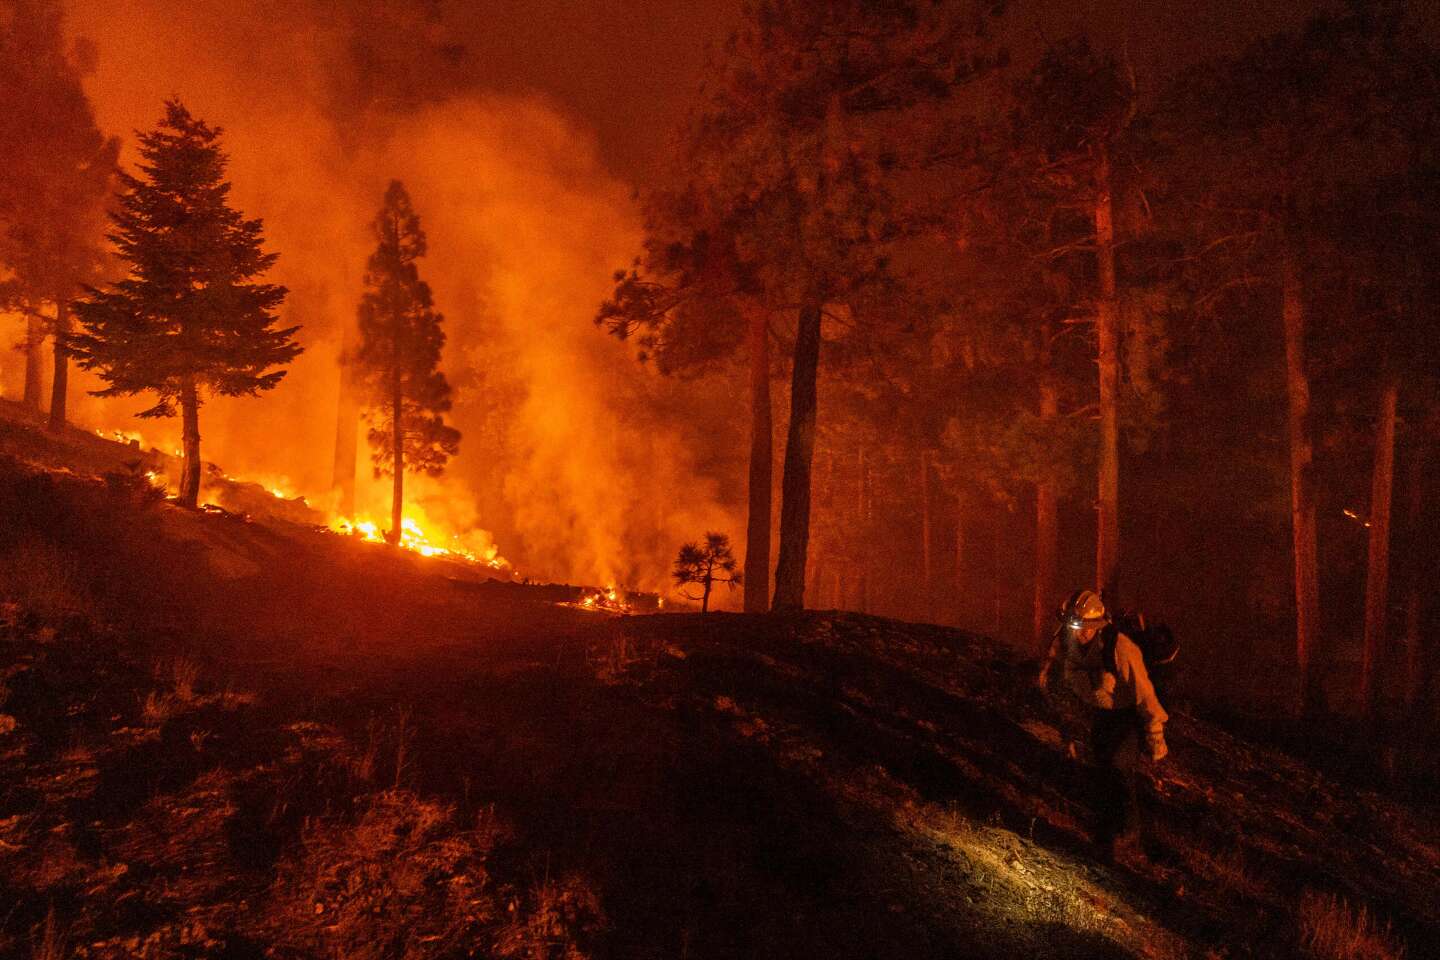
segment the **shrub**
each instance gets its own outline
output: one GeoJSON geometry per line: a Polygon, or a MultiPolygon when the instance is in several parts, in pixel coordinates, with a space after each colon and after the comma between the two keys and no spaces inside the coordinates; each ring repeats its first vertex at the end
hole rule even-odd
{"type": "Polygon", "coordinates": [[[1405,949],[1396,943],[1387,923],[1382,926],[1373,920],[1364,906],[1353,907],[1341,897],[1307,890],[1301,900],[1299,915],[1301,946],[1316,960],[1402,960],[1405,949]]]}

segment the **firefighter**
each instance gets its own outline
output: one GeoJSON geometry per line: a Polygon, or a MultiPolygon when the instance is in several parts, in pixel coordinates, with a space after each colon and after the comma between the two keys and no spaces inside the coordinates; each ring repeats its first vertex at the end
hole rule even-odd
{"type": "Polygon", "coordinates": [[[1168,715],[1157,698],[1139,647],[1112,624],[1101,598],[1091,590],[1081,590],[1072,595],[1060,611],[1061,621],[1036,681],[1045,688],[1055,661],[1060,661],[1066,686],[1092,714],[1088,749],[1098,769],[1097,813],[1098,823],[1097,838],[1114,860],[1140,856],[1140,812],[1138,802],[1138,765],[1142,753],[1157,763],[1169,753],[1163,732],[1168,715]]]}

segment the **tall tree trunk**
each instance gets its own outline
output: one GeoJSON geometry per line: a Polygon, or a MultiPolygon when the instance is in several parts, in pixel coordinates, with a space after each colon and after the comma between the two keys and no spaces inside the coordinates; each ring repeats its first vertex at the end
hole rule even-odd
{"type": "Polygon", "coordinates": [[[199,392],[193,377],[187,376],[182,383],[181,392],[183,461],[178,500],[179,505],[192,508],[197,505],[201,478],[200,436],[198,422],[199,392]]]}
{"type": "Polygon", "coordinates": [[[801,308],[794,351],[790,412],[782,482],[781,539],[775,578],[776,586],[772,610],[803,610],[810,514],[811,470],[815,437],[821,318],[821,303],[811,302],[801,308]]]}
{"type": "Polygon", "coordinates": [[[63,296],[56,299],[56,314],[53,344],[53,370],[51,398],[47,427],[50,432],[61,432],[65,426],[67,421],[68,368],[69,353],[66,344],[66,339],[70,332],[70,320],[68,304],[63,296]]]}
{"type": "Polygon", "coordinates": [[[1287,252],[1282,259],[1282,310],[1286,357],[1292,527],[1296,609],[1296,652],[1298,691],[1297,711],[1302,713],[1313,707],[1316,693],[1311,665],[1319,624],[1317,541],[1313,480],[1313,445],[1310,429],[1310,387],[1305,352],[1305,317],[1301,284],[1293,257],[1287,252]]]}
{"type": "Polygon", "coordinates": [[[404,470],[404,437],[402,377],[397,356],[392,378],[392,458],[393,476],[392,499],[392,522],[389,540],[396,545],[401,542],[403,526],[404,470]]]}
{"type": "MultiPolygon", "coordinates": [[[[1032,637],[1042,655],[1047,647],[1052,633],[1058,563],[1058,509],[1056,485],[1048,478],[1036,484],[1036,527],[1032,637]]],[[[1042,424],[1052,423],[1058,413],[1058,396],[1053,378],[1047,370],[1042,373],[1040,389],[1039,413],[1042,424]]]]}
{"type": "Polygon", "coordinates": [[[1422,637],[1421,628],[1424,591],[1429,588],[1427,573],[1421,561],[1421,551],[1426,546],[1419,529],[1423,518],[1424,494],[1424,445],[1422,441],[1415,444],[1410,460],[1406,484],[1406,531],[1405,540],[1409,547],[1405,565],[1407,572],[1405,615],[1405,668],[1403,698],[1406,716],[1412,716],[1422,678],[1422,637]]]}
{"type": "Polygon", "coordinates": [[[869,468],[865,449],[862,444],[858,452],[857,473],[857,495],[855,519],[852,535],[859,544],[860,548],[858,566],[858,588],[857,605],[859,612],[869,613],[871,560],[871,552],[868,548],[870,532],[868,506],[869,468]]]}
{"type": "Polygon", "coordinates": [[[744,608],[746,612],[764,612],[768,601],[771,527],[772,520],[773,422],[770,380],[768,314],[757,306],[752,306],[748,326],[751,421],[751,435],[748,492],[748,520],[744,572],[744,608]]]}
{"type": "Polygon", "coordinates": [[[930,472],[929,450],[921,449],[919,462],[920,478],[922,571],[922,599],[924,619],[928,620],[932,618],[933,576],[932,563],[932,553],[931,504],[929,476],[930,472]]]}
{"type": "Polygon", "coordinates": [[[1003,569],[1001,561],[1001,551],[1004,529],[1000,519],[1001,511],[998,506],[993,515],[991,547],[991,561],[992,611],[991,636],[998,639],[1000,635],[1003,621],[1003,569]]]}
{"type": "Polygon", "coordinates": [[[1107,605],[1119,604],[1119,416],[1118,412],[1120,373],[1119,342],[1119,318],[1117,298],[1111,174],[1108,153],[1102,153],[1097,169],[1097,195],[1094,212],[1099,280],[1097,315],[1100,427],[1100,447],[1097,509],[1096,576],[1097,585],[1107,605]]]}
{"type": "Polygon", "coordinates": [[[43,385],[43,358],[42,353],[45,330],[44,318],[34,313],[28,313],[27,320],[25,346],[25,372],[23,401],[24,405],[36,411],[40,410],[43,385]]]}
{"type": "Polygon", "coordinates": [[[966,563],[967,559],[965,515],[965,497],[958,489],[956,493],[955,514],[954,585],[956,609],[956,625],[963,628],[972,621],[966,616],[970,608],[966,594],[966,563]]]}
{"type": "Polygon", "coordinates": [[[1385,667],[1380,660],[1385,644],[1388,622],[1389,552],[1394,463],[1394,446],[1398,389],[1396,380],[1387,374],[1381,398],[1372,477],[1363,643],[1359,690],[1362,709],[1368,714],[1374,714],[1378,691],[1376,674],[1385,667]]]}
{"type": "Polygon", "coordinates": [[[358,446],[357,434],[360,417],[360,399],[353,365],[356,329],[353,319],[344,326],[341,353],[339,360],[340,377],[337,401],[336,428],[331,486],[336,498],[336,508],[341,515],[348,517],[354,515],[358,446]]]}

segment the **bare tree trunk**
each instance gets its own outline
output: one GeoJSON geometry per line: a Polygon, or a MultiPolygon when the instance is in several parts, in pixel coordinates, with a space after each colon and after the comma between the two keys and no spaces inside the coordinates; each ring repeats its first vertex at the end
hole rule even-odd
{"type": "Polygon", "coordinates": [[[1398,388],[1395,379],[1388,374],[1382,393],[1376,437],[1369,518],[1369,534],[1363,643],[1359,690],[1362,709],[1368,714],[1374,714],[1378,692],[1376,675],[1383,667],[1379,660],[1385,645],[1388,622],[1389,551],[1394,463],[1394,445],[1398,388]]]}
{"type": "Polygon", "coordinates": [[[1003,592],[1001,554],[1003,535],[1003,526],[1000,520],[1000,509],[994,512],[991,534],[992,614],[991,635],[995,638],[999,638],[1003,621],[1003,592]]]}
{"type": "Polygon", "coordinates": [[[768,315],[759,306],[752,306],[748,326],[751,420],[751,436],[748,493],[749,498],[746,549],[744,567],[744,608],[746,612],[764,612],[769,595],[769,573],[772,512],[773,424],[770,377],[768,315]]]}
{"type": "Polygon", "coordinates": [[[25,372],[23,402],[25,406],[37,411],[41,406],[43,367],[42,348],[45,335],[44,318],[34,313],[28,313],[27,320],[25,347],[25,372]]]}
{"type": "Polygon", "coordinates": [[[70,332],[70,320],[68,304],[62,296],[56,299],[56,314],[53,345],[53,370],[51,399],[47,427],[50,432],[61,432],[67,423],[68,364],[69,353],[66,345],[66,338],[70,332]]]}
{"type": "Polygon", "coordinates": [[[392,522],[389,540],[396,545],[401,542],[403,526],[404,467],[403,387],[398,355],[397,355],[392,381],[392,458],[393,476],[392,499],[392,522]]]}
{"type": "MultiPolygon", "coordinates": [[[[1033,615],[1033,639],[1042,655],[1047,648],[1053,629],[1053,614],[1058,563],[1058,501],[1055,483],[1047,478],[1036,485],[1036,526],[1033,615]]],[[[1043,373],[1040,388],[1039,415],[1044,424],[1053,421],[1058,413],[1058,397],[1054,381],[1048,370],[1043,373]]]]}
{"type": "Polygon", "coordinates": [[[957,490],[956,495],[954,569],[954,583],[956,607],[956,624],[963,628],[970,622],[965,615],[970,606],[966,603],[966,555],[965,499],[963,494],[957,490]]]}
{"type": "Polygon", "coordinates": [[[1422,677],[1422,638],[1421,631],[1423,592],[1428,586],[1420,559],[1420,552],[1424,545],[1420,532],[1424,501],[1424,449],[1422,440],[1414,445],[1407,473],[1406,492],[1406,541],[1409,547],[1405,565],[1407,570],[1405,617],[1405,668],[1403,698],[1406,717],[1413,714],[1422,677]]]}
{"type": "Polygon", "coordinates": [[[859,575],[857,605],[859,612],[869,613],[870,585],[870,563],[871,551],[867,549],[869,536],[869,517],[867,507],[869,479],[869,467],[863,444],[858,452],[857,473],[857,499],[853,535],[861,544],[858,566],[859,575]]]}
{"type": "Polygon", "coordinates": [[[1118,316],[1111,179],[1108,153],[1102,153],[1097,170],[1097,195],[1094,212],[1099,280],[1097,315],[1100,427],[1100,447],[1097,506],[1096,577],[1098,588],[1107,605],[1119,604],[1119,418],[1118,411],[1120,372],[1118,316]]]}
{"type": "Polygon", "coordinates": [[[1287,253],[1282,260],[1282,309],[1286,355],[1293,550],[1296,606],[1296,651],[1298,690],[1297,712],[1304,712],[1312,707],[1315,693],[1311,664],[1319,623],[1317,542],[1313,479],[1313,445],[1310,429],[1310,388],[1305,351],[1305,318],[1301,284],[1292,256],[1287,253]]]}
{"type": "Polygon", "coordinates": [[[177,501],[182,507],[197,507],[201,476],[200,434],[198,424],[198,412],[199,402],[198,389],[192,377],[186,376],[181,387],[182,429],[183,460],[179,492],[177,501]]]}
{"type": "Polygon", "coordinates": [[[332,489],[336,494],[336,508],[341,515],[348,517],[354,515],[358,444],[357,435],[360,416],[360,401],[353,364],[356,332],[355,322],[352,318],[344,327],[341,352],[339,359],[340,377],[337,401],[336,426],[332,479],[332,489]]]}
{"type": "Polygon", "coordinates": [[[931,504],[929,474],[930,470],[929,451],[923,448],[920,454],[921,533],[922,561],[922,600],[924,619],[929,620],[932,616],[933,581],[932,554],[931,504]]]}
{"type": "Polygon", "coordinates": [[[795,345],[791,392],[791,409],[782,482],[781,539],[775,578],[776,586],[772,610],[803,610],[806,561],[809,539],[811,472],[815,437],[821,317],[821,303],[811,302],[801,308],[795,345]]]}

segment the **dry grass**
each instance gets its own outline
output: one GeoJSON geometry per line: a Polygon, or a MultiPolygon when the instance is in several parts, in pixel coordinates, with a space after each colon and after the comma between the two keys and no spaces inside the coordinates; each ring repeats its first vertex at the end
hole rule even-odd
{"type": "Polygon", "coordinates": [[[46,541],[30,538],[21,541],[0,557],[0,597],[11,601],[20,609],[26,610],[49,622],[61,620],[68,616],[89,611],[93,605],[83,589],[74,557],[46,541]]]}
{"type": "Polygon", "coordinates": [[[170,662],[170,677],[176,698],[183,702],[188,703],[196,700],[196,685],[199,678],[200,670],[199,666],[194,660],[184,657],[178,657],[170,662]]]}
{"type": "Polygon", "coordinates": [[[33,935],[31,960],[64,960],[67,954],[66,938],[60,930],[53,906],[47,912],[44,922],[33,935]]]}
{"type": "Polygon", "coordinates": [[[297,855],[283,866],[267,902],[265,924],[282,949],[309,953],[316,951],[353,958],[415,958],[443,955],[462,944],[476,942],[497,918],[484,861],[489,851],[475,834],[456,830],[450,808],[402,790],[373,794],[356,820],[328,819],[310,824],[297,855]]]}
{"type": "Polygon", "coordinates": [[[140,705],[142,718],[149,726],[158,726],[200,701],[197,688],[200,671],[199,665],[193,660],[185,657],[179,657],[154,664],[153,674],[161,687],[147,693],[140,705]]]}
{"type": "Polygon", "coordinates": [[[159,726],[178,712],[179,703],[173,695],[165,692],[151,690],[145,697],[140,706],[142,718],[147,725],[154,726],[159,726]]]}
{"type": "Polygon", "coordinates": [[[1388,924],[1381,924],[1371,917],[1365,906],[1353,907],[1343,898],[1333,895],[1306,891],[1301,900],[1299,915],[1301,945],[1314,960],[1402,960],[1405,950],[1395,941],[1388,924]]]}
{"type": "Polygon", "coordinates": [[[502,931],[495,944],[495,956],[521,960],[577,960],[588,957],[584,944],[606,927],[597,895],[581,878],[571,876],[559,881],[547,879],[536,885],[522,904],[513,900],[509,906],[511,921],[502,931]]]}

